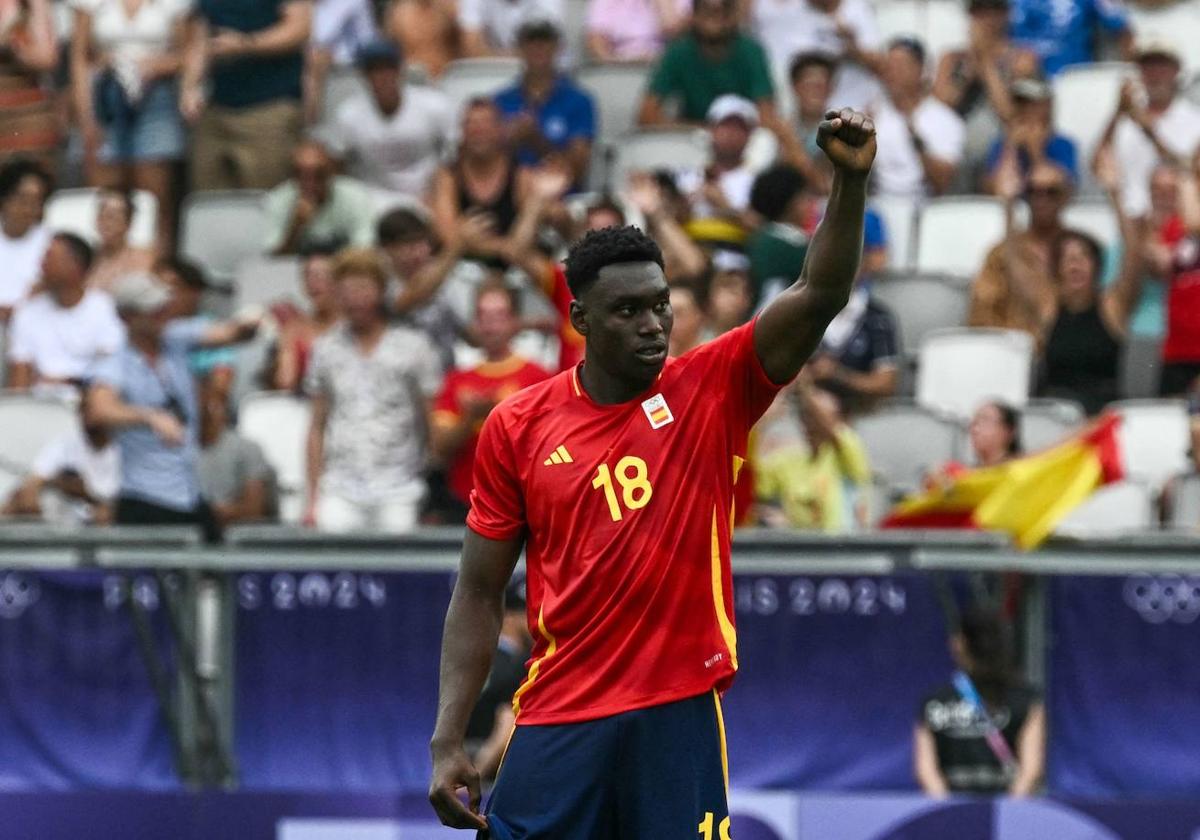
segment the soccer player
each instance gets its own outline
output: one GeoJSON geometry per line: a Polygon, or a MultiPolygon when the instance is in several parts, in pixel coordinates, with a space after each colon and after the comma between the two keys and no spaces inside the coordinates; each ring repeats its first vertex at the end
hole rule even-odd
{"type": "Polygon", "coordinates": [[[673,320],[659,246],[634,227],[608,228],[590,233],[569,252],[565,270],[572,293],[571,321],[586,341],[583,363],[504,400],[489,416],[481,432],[460,573],[446,618],[430,799],[443,823],[499,839],[538,838],[557,840],[728,840],[727,764],[719,697],[738,668],[729,557],[733,487],[751,427],[783,386],[797,374],[849,297],[862,246],[867,179],[876,148],[873,123],[861,113],[845,109],[827,114],[817,139],[836,171],[825,220],[813,237],[802,275],[750,322],[673,360],[666,353],[673,320]],[[534,644],[527,676],[514,698],[516,726],[485,813],[480,813],[480,781],[462,746],[468,718],[488,674],[502,616],[504,588],[524,546],[527,560],[527,613],[534,644]]]}

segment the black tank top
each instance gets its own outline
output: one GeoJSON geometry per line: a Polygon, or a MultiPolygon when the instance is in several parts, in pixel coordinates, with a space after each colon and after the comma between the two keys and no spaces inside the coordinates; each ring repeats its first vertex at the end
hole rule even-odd
{"type": "Polygon", "coordinates": [[[455,168],[455,181],[460,212],[464,214],[471,212],[479,212],[491,214],[495,222],[495,230],[498,235],[506,236],[518,215],[516,203],[515,190],[517,167],[515,163],[510,162],[508,166],[508,174],[503,188],[493,201],[486,203],[478,200],[469,191],[460,166],[455,168]]]}
{"type": "Polygon", "coordinates": [[[1104,322],[1097,304],[1082,312],[1072,313],[1060,308],[1046,345],[1044,391],[1048,395],[1074,399],[1082,403],[1090,414],[1097,413],[1104,404],[1118,398],[1117,379],[1122,342],[1111,334],[1104,322]]]}

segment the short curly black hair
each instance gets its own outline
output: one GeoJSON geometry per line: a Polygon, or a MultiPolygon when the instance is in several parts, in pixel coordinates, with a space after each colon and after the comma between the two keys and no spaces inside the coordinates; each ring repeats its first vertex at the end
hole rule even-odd
{"type": "Polygon", "coordinates": [[[36,178],[42,183],[44,191],[48,193],[53,189],[53,183],[51,177],[41,165],[27,158],[14,158],[0,167],[0,204],[6,202],[18,189],[21,182],[27,177],[31,176],[36,178]]]}
{"type": "Polygon", "coordinates": [[[614,264],[640,262],[652,262],[664,269],[664,259],[659,244],[635,226],[609,226],[589,232],[571,248],[565,261],[565,273],[568,286],[573,296],[578,299],[597,279],[602,268],[614,264]]]}
{"type": "Polygon", "coordinates": [[[793,199],[806,188],[807,183],[802,173],[790,164],[779,163],[770,167],[757,176],[752,185],[749,202],[751,208],[769,221],[774,222],[780,221],[793,199]]]}

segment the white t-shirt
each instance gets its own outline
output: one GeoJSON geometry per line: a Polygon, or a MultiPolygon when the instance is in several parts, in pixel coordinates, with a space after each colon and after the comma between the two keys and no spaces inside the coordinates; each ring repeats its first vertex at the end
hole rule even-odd
{"type": "Polygon", "coordinates": [[[539,20],[550,20],[562,25],[565,19],[564,0],[493,0],[459,0],[458,20],[461,28],[470,31],[482,30],[487,41],[495,48],[509,50],[515,48],[517,32],[523,23],[539,20]]]}
{"type": "Polygon", "coordinates": [[[0,226],[0,306],[10,307],[25,298],[40,276],[41,263],[52,236],[51,230],[39,224],[32,228],[19,238],[9,238],[0,226]]]}
{"type": "Polygon", "coordinates": [[[123,0],[70,0],[71,7],[90,14],[92,39],[100,50],[122,60],[129,60],[170,50],[174,25],[191,12],[192,0],[142,0],[133,17],[127,16],[123,0]]]}
{"type": "MultiPolygon", "coordinates": [[[[1122,175],[1122,193],[1125,212],[1132,217],[1143,217],[1150,211],[1149,181],[1153,170],[1161,160],[1152,142],[1132,120],[1125,118],[1117,126],[1115,137],[1115,153],[1122,175]]],[[[1182,159],[1190,161],[1200,142],[1200,108],[1178,95],[1155,124],[1155,134],[1167,148],[1182,159]]]]}
{"type": "MultiPolygon", "coordinates": [[[[725,199],[734,210],[743,211],[749,207],[750,194],[757,173],[745,165],[722,173],[717,180],[725,199]]],[[[697,168],[681,171],[676,177],[676,184],[681,193],[687,196],[695,196],[692,201],[693,215],[698,218],[711,218],[718,214],[699,194],[705,182],[705,171],[697,168]]]]}
{"type": "MultiPolygon", "coordinates": [[[[842,0],[833,16],[812,6],[805,0],[754,0],[752,15],[754,32],[767,51],[776,79],[787,80],[792,60],[798,53],[816,51],[826,53],[840,59],[845,53],[844,43],[835,30],[839,18],[852,30],[860,50],[877,50],[882,47],[883,38],[870,0],[842,0]]],[[[882,93],[879,82],[867,68],[857,63],[841,62],[835,77],[829,107],[849,107],[861,109],[882,93]]]]}
{"type": "Polygon", "coordinates": [[[37,454],[32,467],[33,474],[42,479],[51,479],[67,471],[75,472],[81,477],[89,494],[99,499],[109,500],[116,497],[120,486],[120,463],[119,450],[113,441],[99,451],[91,447],[81,427],[77,426],[49,443],[37,454]]]}
{"type": "Polygon", "coordinates": [[[348,173],[363,182],[392,191],[420,197],[424,196],[444,152],[454,148],[455,119],[453,106],[445,95],[431,88],[415,85],[405,85],[400,109],[389,118],[380,112],[370,93],[357,94],[338,108],[329,139],[330,145],[338,156],[346,159],[348,173]]]}
{"type": "Polygon", "coordinates": [[[343,66],[353,64],[357,49],[379,37],[369,0],[318,0],[313,8],[312,31],[312,42],[317,46],[330,51],[334,65],[343,66]]]}
{"type": "MultiPolygon", "coordinates": [[[[873,169],[874,184],[878,193],[918,198],[927,194],[927,186],[924,171],[908,130],[906,119],[886,97],[881,97],[870,110],[876,129],[878,150],[873,169]]],[[[966,127],[959,115],[943,103],[928,95],[913,112],[912,121],[917,135],[924,141],[928,154],[956,165],[962,158],[966,127]]]]}
{"type": "Polygon", "coordinates": [[[83,377],[98,359],[116,352],[125,341],[125,330],[110,295],[97,290],[88,290],[76,306],[62,309],[48,294],[41,294],[17,307],[11,325],[9,356],[10,362],[32,364],[39,377],[61,379],[83,377]]]}

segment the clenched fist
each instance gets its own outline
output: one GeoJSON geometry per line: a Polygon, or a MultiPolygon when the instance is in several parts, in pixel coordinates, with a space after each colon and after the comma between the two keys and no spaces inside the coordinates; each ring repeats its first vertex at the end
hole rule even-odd
{"type": "Polygon", "coordinates": [[[876,153],[876,139],[874,123],[867,115],[848,108],[827,111],[818,129],[817,143],[835,167],[842,172],[864,174],[869,172],[876,153]]]}

